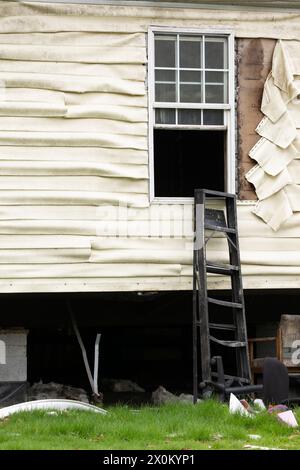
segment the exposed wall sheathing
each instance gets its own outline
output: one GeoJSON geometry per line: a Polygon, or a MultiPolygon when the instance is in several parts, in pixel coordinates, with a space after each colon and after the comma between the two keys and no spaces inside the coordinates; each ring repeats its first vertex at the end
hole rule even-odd
{"type": "MultiPolygon", "coordinates": [[[[0,102],[0,292],[157,290],[190,289],[192,269],[192,206],[149,205],[148,170],[146,63],[146,32],[149,24],[195,27],[232,27],[239,37],[252,37],[263,32],[265,37],[295,37],[299,31],[299,15],[293,14],[222,11],[70,5],[47,5],[0,2],[0,78],[2,86],[0,102]]],[[[239,205],[239,222],[245,287],[289,287],[300,285],[300,265],[298,239],[300,232],[296,219],[276,234],[252,213],[253,205],[239,205]]],[[[225,241],[219,238],[213,242],[209,257],[225,259],[225,241]]],[[[209,285],[214,288],[227,287],[223,279],[213,276],[209,285]]]]}
{"type": "Polygon", "coordinates": [[[237,117],[238,149],[238,163],[239,197],[242,200],[256,200],[257,198],[253,185],[248,182],[244,175],[256,164],[249,156],[250,149],[256,144],[260,137],[255,131],[255,129],[263,117],[261,110],[261,103],[264,85],[272,66],[272,57],[276,41],[271,39],[256,38],[254,39],[243,39],[239,38],[237,41],[237,73],[238,95],[237,117]]]}

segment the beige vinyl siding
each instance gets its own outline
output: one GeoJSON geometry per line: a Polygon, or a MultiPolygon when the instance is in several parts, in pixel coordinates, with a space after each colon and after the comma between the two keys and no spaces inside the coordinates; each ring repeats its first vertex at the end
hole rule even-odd
{"type": "MultiPolygon", "coordinates": [[[[148,130],[146,75],[147,54],[145,33],[150,24],[195,27],[220,26],[233,27],[237,35],[251,37],[263,30],[267,37],[287,36],[292,37],[298,32],[299,19],[294,15],[265,12],[257,26],[258,13],[193,10],[177,10],[124,7],[40,4],[1,2],[0,9],[0,292],[116,291],[192,289],[192,205],[149,205],[148,130]]],[[[275,233],[252,213],[254,205],[240,204],[238,210],[245,287],[300,287],[299,235],[300,219],[295,218],[275,233]]],[[[219,237],[211,245],[210,257],[225,259],[225,241],[219,237]]],[[[212,288],[228,287],[223,278],[212,275],[209,283],[212,288]]]]}

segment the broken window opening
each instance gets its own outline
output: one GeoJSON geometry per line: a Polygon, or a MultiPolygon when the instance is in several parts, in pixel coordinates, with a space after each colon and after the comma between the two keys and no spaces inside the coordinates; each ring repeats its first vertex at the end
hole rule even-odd
{"type": "Polygon", "coordinates": [[[193,197],[194,193],[194,189],[201,187],[214,190],[224,191],[224,171],[225,167],[224,154],[224,150],[226,135],[224,131],[171,130],[160,129],[154,129],[154,160],[155,194],[158,197],[193,197]]]}

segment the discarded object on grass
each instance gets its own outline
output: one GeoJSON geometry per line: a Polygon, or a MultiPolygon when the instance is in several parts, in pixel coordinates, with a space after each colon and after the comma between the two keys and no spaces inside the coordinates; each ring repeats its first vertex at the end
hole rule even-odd
{"type": "Polygon", "coordinates": [[[288,410],[277,414],[277,418],[283,423],[289,426],[294,428],[298,427],[298,424],[294,414],[292,410],[288,410]]]}
{"type": "Polygon", "coordinates": [[[277,448],[272,448],[260,446],[253,445],[247,444],[242,447],[246,449],[261,450],[281,450],[283,449],[277,448]]]}
{"type": "Polygon", "coordinates": [[[230,395],[229,406],[229,410],[231,414],[238,414],[236,413],[246,416],[251,416],[249,412],[232,392],[230,395]]]}
{"type": "Polygon", "coordinates": [[[74,410],[91,411],[102,414],[107,414],[107,411],[95,406],[81,402],[70,400],[51,399],[45,400],[39,400],[21,403],[0,409],[0,419],[5,418],[12,414],[23,411],[50,410],[57,410],[61,411],[66,410],[74,410]]]}
{"type": "Polygon", "coordinates": [[[253,440],[257,440],[261,439],[261,436],[260,435],[252,434],[248,434],[248,437],[253,440]]]}
{"type": "Polygon", "coordinates": [[[282,404],[277,404],[279,405],[269,405],[268,412],[272,414],[273,413],[277,414],[280,413],[287,411],[288,411],[288,407],[287,406],[282,404]]]}
{"type": "Polygon", "coordinates": [[[251,414],[251,407],[249,403],[248,404],[247,400],[243,399],[241,400],[240,401],[240,402],[246,410],[250,412],[251,414]]]}
{"type": "Polygon", "coordinates": [[[263,411],[264,410],[266,410],[266,407],[262,399],[255,399],[253,403],[260,409],[263,411]]]}

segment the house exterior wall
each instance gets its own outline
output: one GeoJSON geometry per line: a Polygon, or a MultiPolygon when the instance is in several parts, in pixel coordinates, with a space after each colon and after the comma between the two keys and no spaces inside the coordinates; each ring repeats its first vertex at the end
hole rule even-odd
{"type": "MultiPolygon", "coordinates": [[[[164,25],[178,27],[232,27],[237,37],[249,38],[239,43],[241,66],[239,123],[240,133],[241,174],[248,168],[247,149],[255,139],[253,123],[259,118],[257,106],[261,88],[268,67],[274,40],[279,37],[297,38],[300,15],[265,12],[254,12],[133,7],[124,7],[0,2],[0,79],[3,84],[0,123],[0,292],[37,292],[183,290],[192,288],[192,205],[150,204],[148,183],[147,92],[145,84],[147,55],[146,36],[149,25],[164,25]],[[260,53],[251,64],[253,52],[259,44],[264,57],[261,65],[260,53]],[[251,42],[251,37],[263,35],[271,39],[251,42]],[[250,127],[248,121],[249,107],[253,111],[250,127]]],[[[241,201],[238,207],[238,213],[244,280],[244,286],[248,288],[300,287],[299,235],[300,227],[288,226],[275,233],[252,213],[253,203],[246,201],[253,196],[241,179],[241,201]],[[293,259],[293,266],[287,265],[286,251],[293,259]]],[[[226,246],[220,237],[214,243],[211,256],[225,259],[226,246]]],[[[213,276],[208,284],[212,289],[229,287],[221,277],[213,276]]]]}

